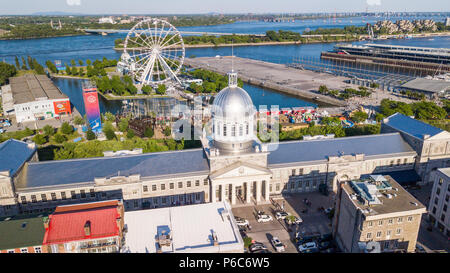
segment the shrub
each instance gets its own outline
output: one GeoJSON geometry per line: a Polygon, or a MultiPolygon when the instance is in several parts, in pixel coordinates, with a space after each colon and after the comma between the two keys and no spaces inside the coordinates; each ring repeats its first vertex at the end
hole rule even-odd
{"type": "Polygon", "coordinates": [[[55,142],[60,143],[62,143],[66,141],[68,139],[65,136],[59,133],[58,133],[54,135],[54,138],[55,142]]]}
{"type": "Polygon", "coordinates": [[[154,132],[152,128],[149,127],[145,129],[144,136],[150,138],[152,138],[154,136],[154,132]]]}
{"type": "Polygon", "coordinates": [[[33,141],[38,145],[41,145],[47,142],[47,140],[46,136],[41,134],[37,134],[37,135],[33,137],[33,141]]]}
{"type": "Polygon", "coordinates": [[[52,126],[48,125],[46,125],[43,127],[43,131],[46,136],[50,136],[54,135],[55,131],[55,130],[52,126]]]}
{"type": "Polygon", "coordinates": [[[72,133],[73,132],[73,128],[69,123],[65,122],[64,122],[61,127],[61,132],[66,135],[68,135],[72,133]]]}
{"type": "Polygon", "coordinates": [[[92,140],[96,139],[96,137],[95,133],[91,130],[90,129],[86,132],[86,136],[87,140],[92,140]]]}
{"type": "Polygon", "coordinates": [[[171,134],[171,128],[168,126],[164,128],[164,135],[166,136],[170,136],[171,134]]]}
{"type": "Polygon", "coordinates": [[[128,129],[127,132],[127,138],[130,139],[134,137],[135,135],[134,131],[130,129],[128,129]]]}

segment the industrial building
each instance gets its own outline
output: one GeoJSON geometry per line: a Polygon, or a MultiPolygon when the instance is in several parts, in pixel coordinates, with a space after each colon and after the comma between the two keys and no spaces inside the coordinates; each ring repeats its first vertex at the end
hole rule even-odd
{"type": "Polygon", "coordinates": [[[450,213],[448,208],[450,205],[450,168],[445,168],[441,169],[438,169],[434,182],[432,190],[428,209],[429,213],[429,218],[433,225],[446,236],[450,238],[450,213]]]}
{"type": "Polygon", "coordinates": [[[243,253],[244,249],[244,244],[238,228],[229,203],[225,201],[213,203],[185,206],[125,212],[125,223],[127,230],[125,237],[126,244],[120,252],[129,253],[243,253]]]}
{"type": "Polygon", "coordinates": [[[364,178],[340,183],[336,201],[335,216],[333,220],[333,236],[342,251],[347,253],[376,252],[394,252],[399,251],[414,252],[421,221],[422,214],[426,212],[426,207],[417,200],[389,176],[371,175],[364,178]]]}
{"type": "Polygon", "coordinates": [[[447,97],[450,93],[450,82],[448,81],[430,79],[422,78],[417,78],[404,84],[399,87],[400,90],[417,92],[425,95],[429,99],[434,99],[442,97],[447,97]]]}
{"type": "Polygon", "coordinates": [[[11,85],[2,88],[3,108],[6,116],[15,116],[17,122],[34,121],[40,119],[45,119],[57,117],[66,114],[71,114],[71,107],[69,98],[59,90],[49,78],[44,75],[27,74],[19,77],[13,77],[9,79],[11,85]]]}

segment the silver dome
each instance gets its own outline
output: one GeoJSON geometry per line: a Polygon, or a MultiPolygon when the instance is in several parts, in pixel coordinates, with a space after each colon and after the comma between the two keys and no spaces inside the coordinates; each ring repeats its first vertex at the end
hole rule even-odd
{"type": "Polygon", "coordinates": [[[253,116],[255,112],[253,103],[250,97],[247,92],[243,89],[239,87],[232,87],[228,86],[219,92],[215,98],[213,104],[212,109],[212,113],[216,116],[221,117],[226,120],[241,120],[250,116],[253,116]]]}

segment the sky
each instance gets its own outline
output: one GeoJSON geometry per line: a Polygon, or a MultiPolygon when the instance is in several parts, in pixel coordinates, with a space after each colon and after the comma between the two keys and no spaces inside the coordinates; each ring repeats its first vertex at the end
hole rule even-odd
{"type": "Polygon", "coordinates": [[[220,13],[294,13],[327,12],[364,12],[367,7],[370,12],[388,11],[395,12],[450,12],[450,0],[313,0],[219,0],[125,0],[0,0],[0,14],[4,15],[17,14],[31,14],[37,12],[64,12],[90,14],[194,14],[215,12],[220,13]]]}

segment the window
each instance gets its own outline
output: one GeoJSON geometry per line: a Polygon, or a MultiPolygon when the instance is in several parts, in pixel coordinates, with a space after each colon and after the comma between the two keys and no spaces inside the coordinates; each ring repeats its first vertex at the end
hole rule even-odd
{"type": "Polygon", "coordinates": [[[449,195],[446,195],[445,200],[447,203],[449,201],[450,197],[449,195]]]}
{"type": "Polygon", "coordinates": [[[13,250],[9,250],[6,252],[11,253],[15,253],[15,251],[13,250]]]}
{"type": "Polygon", "coordinates": [[[446,212],[447,212],[447,205],[446,203],[443,207],[443,211],[446,212]]]}
{"type": "Polygon", "coordinates": [[[436,196],[434,203],[437,204],[438,204],[439,200],[436,196]]]}
{"type": "Polygon", "coordinates": [[[290,183],[291,187],[289,188],[294,189],[295,187],[295,182],[292,182],[290,183]]]}
{"type": "Polygon", "coordinates": [[[442,185],[443,184],[443,180],[444,179],[440,178],[438,183],[440,184],[438,185],[442,185]]]}
{"type": "Polygon", "coordinates": [[[279,191],[280,189],[280,185],[278,182],[276,185],[276,191],[279,191]]]}
{"type": "Polygon", "coordinates": [[[388,222],[388,224],[393,224],[393,219],[389,219],[388,222]]]}
{"type": "Polygon", "coordinates": [[[383,220],[379,220],[378,225],[381,226],[383,225],[383,220]]]}
{"type": "Polygon", "coordinates": [[[292,169],[292,176],[295,176],[296,174],[296,170],[294,169],[292,169]]]}
{"type": "Polygon", "coordinates": [[[37,253],[42,253],[42,251],[41,247],[34,247],[34,252],[37,253]]]}
{"type": "Polygon", "coordinates": [[[397,161],[397,165],[400,165],[401,163],[401,159],[398,159],[397,161]]]}
{"type": "Polygon", "coordinates": [[[62,200],[66,200],[66,193],[65,192],[61,192],[61,196],[62,200]]]}
{"type": "Polygon", "coordinates": [[[386,249],[389,248],[390,244],[389,240],[388,242],[387,240],[384,244],[384,248],[386,249]]]}
{"type": "Polygon", "coordinates": [[[183,183],[182,182],[178,182],[178,188],[182,188],[183,187],[183,183]]]}
{"type": "Polygon", "coordinates": [[[152,185],[152,191],[156,191],[157,190],[157,186],[155,185],[156,184],[152,185]]]}
{"type": "Polygon", "coordinates": [[[169,183],[169,187],[171,190],[174,189],[174,183],[169,183]]]}
{"type": "Polygon", "coordinates": [[[376,233],[376,237],[379,238],[382,236],[382,233],[383,232],[379,231],[376,233]]]}
{"type": "Polygon", "coordinates": [[[391,235],[392,234],[392,230],[387,230],[386,235],[387,237],[391,235]]]}
{"type": "Polygon", "coordinates": [[[208,179],[206,179],[208,178],[204,179],[204,185],[208,185],[208,179]]]}
{"type": "Polygon", "coordinates": [[[187,187],[191,187],[191,181],[187,181],[187,187]]]}
{"type": "Polygon", "coordinates": [[[403,221],[403,217],[399,217],[398,219],[398,223],[402,223],[403,221]]]}
{"type": "Polygon", "coordinates": [[[200,181],[198,180],[195,181],[195,185],[196,187],[200,186],[200,181]]]}
{"type": "Polygon", "coordinates": [[[246,123],[246,135],[250,134],[249,133],[249,125],[250,124],[246,123]]]}
{"type": "Polygon", "coordinates": [[[22,204],[27,204],[26,196],[21,196],[21,200],[22,204]]]}
{"type": "Polygon", "coordinates": [[[21,253],[28,253],[28,249],[26,248],[22,248],[21,251],[21,253]]]}
{"type": "Polygon", "coordinates": [[[408,159],[406,157],[404,160],[404,164],[407,164],[408,159]]]}
{"type": "Polygon", "coordinates": [[[303,168],[302,168],[300,169],[299,170],[299,175],[303,175],[303,168]]]}
{"type": "Polygon", "coordinates": [[[413,218],[412,216],[409,216],[407,220],[409,221],[407,222],[412,222],[413,218]]]}
{"type": "Polygon", "coordinates": [[[223,129],[223,136],[227,136],[227,129],[226,131],[227,127],[226,124],[224,124],[223,129]]]}
{"type": "Polygon", "coordinates": [[[75,191],[71,191],[71,195],[72,199],[76,199],[76,195],[75,191]]]}
{"type": "Polygon", "coordinates": [[[441,221],[445,221],[445,215],[444,212],[441,216],[441,221]]]}
{"type": "Polygon", "coordinates": [[[374,226],[373,225],[373,222],[371,221],[370,221],[366,224],[370,227],[374,226]]]}
{"type": "Polygon", "coordinates": [[[162,191],[165,190],[165,184],[161,184],[161,189],[162,191]]]}
{"type": "Polygon", "coordinates": [[[390,163],[391,168],[394,164],[394,160],[391,160],[390,163]]]}
{"type": "Polygon", "coordinates": [[[95,193],[94,189],[90,189],[90,197],[95,197],[95,193]]]}
{"type": "Polygon", "coordinates": [[[436,207],[433,207],[432,213],[435,214],[436,214],[436,209],[437,211],[436,207]]]}
{"type": "Polygon", "coordinates": [[[57,200],[56,195],[56,193],[51,193],[51,197],[53,201],[56,201],[57,200]]]}
{"type": "Polygon", "coordinates": [[[143,187],[143,191],[146,192],[148,192],[148,186],[144,185],[143,187]]]}
{"type": "Polygon", "coordinates": [[[243,127],[241,124],[239,127],[239,136],[243,136],[243,127]]]}
{"type": "Polygon", "coordinates": [[[370,233],[367,233],[366,237],[367,239],[371,239],[372,237],[372,233],[368,232],[370,233]]]}
{"type": "Polygon", "coordinates": [[[86,195],[85,190],[80,190],[81,199],[82,198],[86,198],[86,195]]]}
{"type": "Polygon", "coordinates": [[[400,229],[399,227],[396,231],[396,235],[400,235],[402,231],[401,227],[400,229]]]}
{"type": "Polygon", "coordinates": [[[41,194],[41,198],[43,202],[47,202],[47,199],[46,194],[41,194]]]}
{"type": "Polygon", "coordinates": [[[436,195],[439,195],[440,193],[440,188],[437,188],[436,193],[436,195]]]}

